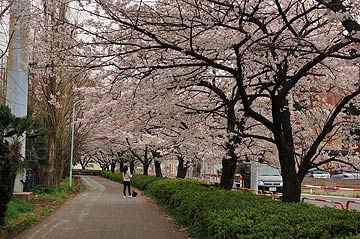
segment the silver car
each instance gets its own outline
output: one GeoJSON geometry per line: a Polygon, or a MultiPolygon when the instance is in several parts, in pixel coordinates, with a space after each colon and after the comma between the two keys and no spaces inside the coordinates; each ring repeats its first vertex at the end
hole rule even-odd
{"type": "Polygon", "coordinates": [[[309,170],[306,174],[306,176],[314,178],[330,178],[330,173],[322,170],[309,170]]]}
{"type": "Polygon", "coordinates": [[[281,175],[278,170],[270,166],[265,164],[261,164],[258,168],[258,189],[264,191],[278,192],[282,192],[283,182],[282,176],[281,175]]]}
{"type": "Polygon", "coordinates": [[[355,172],[351,171],[347,171],[339,170],[341,171],[335,171],[331,176],[331,178],[350,179],[360,179],[360,173],[355,172]]]}

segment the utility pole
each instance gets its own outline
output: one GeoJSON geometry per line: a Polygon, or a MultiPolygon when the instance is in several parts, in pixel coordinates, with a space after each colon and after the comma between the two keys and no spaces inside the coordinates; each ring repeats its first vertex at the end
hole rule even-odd
{"type": "Polygon", "coordinates": [[[75,118],[76,108],[77,104],[81,101],[76,101],[75,103],[74,101],[72,112],[71,129],[71,149],[70,162],[69,179],[69,187],[72,188],[72,175],[73,163],[74,145],[74,140],[75,122],[75,118]]]}
{"type": "MultiPolygon", "coordinates": [[[[27,117],[28,91],[28,55],[29,39],[30,27],[29,23],[30,15],[30,0],[15,0],[10,9],[9,40],[10,38],[9,49],[9,53],[7,61],[7,69],[8,67],[6,98],[6,104],[10,107],[12,114],[18,117],[27,117]]],[[[16,176],[14,187],[14,192],[23,192],[23,185],[20,180],[24,178],[24,171],[16,176]]],[[[24,133],[21,140],[22,144],[21,153],[22,158],[25,158],[25,148],[26,136],[24,133]]]]}

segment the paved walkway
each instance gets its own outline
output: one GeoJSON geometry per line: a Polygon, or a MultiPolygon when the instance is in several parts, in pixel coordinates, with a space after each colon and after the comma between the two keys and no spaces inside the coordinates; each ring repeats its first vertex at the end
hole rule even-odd
{"type": "Polygon", "coordinates": [[[71,238],[82,239],[111,239],[115,238],[120,239],[183,239],[188,238],[184,233],[177,230],[171,219],[162,213],[160,209],[139,193],[137,197],[133,198],[123,198],[122,193],[123,185],[100,177],[83,176],[82,179],[85,183],[87,187],[85,191],[79,194],[73,199],[67,202],[52,215],[33,227],[23,233],[15,238],[24,239],[38,239],[42,238],[61,239],[71,238]]]}

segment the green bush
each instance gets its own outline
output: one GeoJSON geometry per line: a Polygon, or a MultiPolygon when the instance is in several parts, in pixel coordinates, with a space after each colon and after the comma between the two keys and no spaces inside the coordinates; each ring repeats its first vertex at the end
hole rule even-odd
{"type": "Polygon", "coordinates": [[[73,175],[99,175],[101,171],[102,170],[83,169],[85,170],[81,169],[73,169],[73,175]]]}
{"type": "MultiPolygon", "coordinates": [[[[158,202],[168,207],[170,212],[175,218],[177,223],[187,227],[189,235],[193,238],[222,239],[260,239],[264,238],[289,239],[331,239],[335,238],[360,239],[360,213],[358,212],[325,207],[323,208],[303,203],[285,203],[273,200],[269,197],[256,195],[252,193],[241,191],[228,191],[200,183],[194,180],[186,179],[167,179],[141,175],[133,175],[132,184],[142,190],[147,194],[157,198],[158,202]]],[[[115,176],[108,172],[101,173],[110,178],[115,176]]]]}
{"type": "Polygon", "coordinates": [[[59,185],[49,186],[50,187],[37,186],[31,191],[39,197],[49,197],[53,196],[54,197],[58,197],[62,198],[65,197],[66,194],[70,194],[74,189],[75,188],[71,189],[69,186],[69,179],[67,176],[67,178],[62,181],[61,181],[59,185]]]}
{"type": "Polygon", "coordinates": [[[110,179],[114,181],[122,183],[123,181],[123,177],[122,173],[113,173],[110,171],[101,171],[100,174],[100,176],[110,179]]]}
{"type": "Polygon", "coordinates": [[[30,203],[26,201],[14,198],[12,198],[8,205],[8,207],[6,213],[6,221],[5,219],[6,224],[8,224],[13,220],[18,218],[20,214],[25,214],[23,213],[31,212],[34,208],[34,206],[30,203]]]}
{"type": "Polygon", "coordinates": [[[154,196],[158,199],[160,203],[167,204],[171,203],[170,202],[171,197],[173,194],[182,190],[192,190],[197,191],[198,189],[203,190],[208,188],[201,183],[195,180],[189,179],[164,179],[162,180],[157,180],[147,185],[146,192],[152,196],[154,196]]]}
{"type": "Polygon", "coordinates": [[[132,181],[132,185],[137,188],[144,191],[146,189],[147,185],[151,183],[152,182],[163,179],[164,178],[152,176],[148,176],[139,174],[134,174],[131,181],[132,181]]]}

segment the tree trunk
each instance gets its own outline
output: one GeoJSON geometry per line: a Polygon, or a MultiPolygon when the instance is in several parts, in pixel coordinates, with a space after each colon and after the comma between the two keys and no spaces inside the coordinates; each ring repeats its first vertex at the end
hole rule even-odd
{"type": "Polygon", "coordinates": [[[48,152],[47,165],[42,168],[41,179],[40,184],[43,186],[50,186],[55,184],[55,156],[56,152],[55,140],[55,136],[50,136],[48,140],[48,152]]]}
{"type": "Polygon", "coordinates": [[[70,159],[66,159],[64,162],[63,174],[63,178],[67,177],[68,175],[69,177],[70,163],[70,159]]]}
{"type": "MultiPolygon", "coordinates": [[[[119,164],[120,172],[123,172],[124,162],[121,160],[119,160],[119,164]]],[[[131,161],[130,163],[130,169],[131,171],[131,161]]],[[[129,172],[133,173],[132,172],[132,171],[129,172]]]]}
{"type": "MultiPolygon", "coordinates": [[[[230,139],[229,140],[226,145],[227,151],[227,152],[222,161],[222,170],[220,186],[222,189],[231,190],[233,186],[234,176],[234,175],[236,168],[238,158],[235,153],[235,146],[238,142],[240,140],[236,137],[230,139]]],[[[228,132],[234,132],[236,123],[235,111],[235,107],[236,101],[234,101],[234,102],[227,105],[227,128],[228,132]]]]}
{"type": "Polygon", "coordinates": [[[157,160],[155,160],[154,163],[155,163],[155,167],[156,177],[162,177],[161,166],[161,162],[160,162],[157,160]]]}
{"type": "Polygon", "coordinates": [[[135,173],[135,161],[133,160],[131,161],[130,162],[130,173],[133,174],[135,173]]]}
{"type": "Polygon", "coordinates": [[[293,136],[290,116],[290,112],[288,108],[288,104],[287,100],[283,100],[280,108],[283,109],[279,111],[274,118],[274,120],[276,131],[274,134],[277,147],[279,154],[279,158],[281,167],[281,171],[283,179],[283,202],[299,202],[301,195],[301,180],[297,177],[295,158],[294,152],[295,152],[293,141],[293,136]]]}
{"type": "Polygon", "coordinates": [[[233,186],[234,175],[236,168],[238,158],[235,153],[235,147],[231,143],[227,143],[227,153],[225,157],[223,158],[222,163],[222,171],[221,178],[220,187],[227,190],[231,190],[233,186]]]}
{"type": "Polygon", "coordinates": [[[177,156],[178,162],[177,172],[177,176],[175,177],[179,178],[182,178],[184,167],[184,161],[182,157],[177,156]]]}
{"type": "Polygon", "coordinates": [[[148,175],[148,173],[149,167],[152,161],[152,159],[150,160],[146,159],[140,163],[144,164],[143,165],[143,175],[148,175]]]}
{"type": "Polygon", "coordinates": [[[111,165],[111,172],[114,173],[115,173],[116,162],[112,162],[111,165]]]}
{"type": "Polygon", "coordinates": [[[189,167],[185,165],[184,160],[184,158],[180,156],[177,156],[177,157],[179,164],[178,162],[177,172],[177,176],[175,177],[180,178],[185,178],[187,173],[187,171],[189,167]]]}
{"type": "Polygon", "coordinates": [[[55,184],[57,185],[61,182],[63,178],[64,162],[64,157],[62,147],[62,142],[59,140],[57,138],[55,142],[56,146],[56,155],[57,157],[55,159],[56,170],[55,177],[55,184]]]}
{"type": "Polygon", "coordinates": [[[143,175],[148,175],[148,171],[150,164],[146,162],[144,163],[143,164],[143,175]]]}
{"type": "Polygon", "coordinates": [[[287,152],[289,153],[283,153],[280,156],[281,171],[283,179],[283,199],[281,199],[285,202],[298,202],[300,201],[301,193],[301,181],[298,179],[295,167],[294,158],[294,156],[292,152],[287,152]]]}

